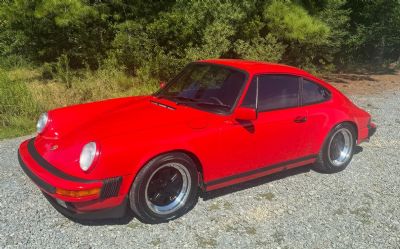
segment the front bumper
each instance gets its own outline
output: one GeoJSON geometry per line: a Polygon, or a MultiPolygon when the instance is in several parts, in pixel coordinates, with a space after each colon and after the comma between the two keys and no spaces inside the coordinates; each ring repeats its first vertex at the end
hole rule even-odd
{"type": "Polygon", "coordinates": [[[65,216],[72,219],[79,221],[95,220],[102,219],[108,219],[119,218],[124,217],[127,213],[128,201],[125,197],[121,204],[120,204],[115,207],[104,209],[88,212],[82,213],[77,210],[71,203],[65,202],[62,204],[56,199],[47,194],[48,193],[43,192],[43,194],[52,206],[59,212],[65,216]]]}
{"type": "Polygon", "coordinates": [[[18,152],[18,159],[21,167],[27,176],[49,197],[53,199],[56,204],[58,199],[60,203],[65,203],[64,208],[75,214],[91,212],[123,205],[126,195],[127,190],[125,182],[129,182],[129,176],[121,177],[117,177],[99,180],[88,180],[69,175],[53,166],[42,157],[36,150],[34,144],[35,138],[22,142],[18,152]],[[75,191],[88,190],[100,187],[100,194],[78,197],[65,196],[57,193],[57,189],[61,189],[75,191]]]}

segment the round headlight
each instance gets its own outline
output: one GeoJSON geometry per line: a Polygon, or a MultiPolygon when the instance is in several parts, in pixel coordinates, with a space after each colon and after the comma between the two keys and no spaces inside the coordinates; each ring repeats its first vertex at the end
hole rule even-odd
{"type": "Polygon", "coordinates": [[[39,133],[41,133],[44,129],[46,126],[48,122],[48,114],[46,113],[42,113],[39,117],[39,119],[36,126],[38,134],[39,133]]]}
{"type": "Polygon", "coordinates": [[[81,152],[79,162],[80,166],[83,171],[87,171],[92,165],[96,155],[97,151],[97,147],[95,142],[89,142],[91,143],[87,143],[83,148],[81,152]]]}

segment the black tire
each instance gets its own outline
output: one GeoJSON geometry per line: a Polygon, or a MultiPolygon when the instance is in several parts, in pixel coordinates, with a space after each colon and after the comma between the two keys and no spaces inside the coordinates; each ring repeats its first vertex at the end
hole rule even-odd
{"type": "MultiPolygon", "coordinates": [[[[333,128],[330,132],[325,140],[316,162],[314,165],[315,170],[325,173],[334,173],[339,172],[345,169],[351,161],[354,153],[356,142],[356,132],[354,126],[348,123],[341,123],[333,128]],[[342,133],[350,135],[348,136],[351,137],[351,145],[348,146],[349,149],[347,157],[344,157],[340,164],[336,160],[332,160],[330,154],[330,148],[332,148],[332,142],[335,135],[342,133]]],[[[342,135],[344,139],[344,135],[342,135]]]]}
{"type": "MultiPolygon", "coordinates": [[[[197,204],[199,191],[198,188],[199,184],[197,167],[191,158],[186,154],[178,152],[161,155],[153,159],[144,166],[137,175],[131,187],[129,195],[129,200],[131,209],[142,222],[151,224],[168,222],[181,216],[191,210],[197,204]],[[180,194],[172,200],[163,198],[163,201],[171,201],[173,202],[165,205],[157,205],[152,199],[147,192],[153,185],[153,189],[161,184],[172,184],[179,177],[180,184],[180,194]],[[169,170],[168,175],[171,175],[171,170],[174,174],[169,183],[164,180],[166,173],[162,174],[165,170],[169,170]],[[166,208],[172,205],[175,201],[177,206],[173,209],[160,211],[158,208],[166,208]],[[183,193],[186,188],[185,195],[183,193]],[[157,177],[161,179],[156,179],[157,177]]],[[[163,187],[158,187],[163,193],[164,197],[170,194],[170,185],[163,187]]],[[[155,198],[161,194],[155,190],[157,196],[155,198]]]]}

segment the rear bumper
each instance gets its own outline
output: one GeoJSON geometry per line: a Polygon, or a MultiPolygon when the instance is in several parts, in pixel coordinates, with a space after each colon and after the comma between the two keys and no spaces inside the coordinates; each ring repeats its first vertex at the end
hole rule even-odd
{"type": "Polygon", "coordinates": [[[358,137],[358,144],[365,142],[368,142],[373,135],[375,134],[377,127],[375,123],[370,122],[367,126],[368,127],[362,128],[364,129],[359,130],[358,137]]]}
{"type": "Polygon", "coordinates": [[[73,214],[86,213],[123,205],[126,197],[131,176],[122,176],[99,180],[88,180],[69,175],[53,166],[42,157],[35,149],[34,138],[21,143],[18,153],[18,158],[21,168],[25,173],[45,194],[49,200],[53,200],[52,204],[64,203],[63,208],[69,211],[69,216],[74,216],[73,214]],[[57,193],[57,189],[61,189],[75,191],[88,190],[100,187],[100,194],[80,197],[73,197],[61,195],[57,193]]]}
{"type": "Polygon", "coordinates": [[[376,124],[371,122],[371,123],[368,124],[368,138],[369,140],[371,136],[372,137],[375,133],[377,128],[376,124]]]}

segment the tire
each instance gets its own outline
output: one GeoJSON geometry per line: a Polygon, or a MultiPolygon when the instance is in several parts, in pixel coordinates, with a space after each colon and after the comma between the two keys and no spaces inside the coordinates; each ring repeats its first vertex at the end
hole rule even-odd
{"type": "Polygon", "coordinates": [[[325,173],[334,173],[339,172],[343,170],[347,167],[351,160],[353,156],[356,143],[356,132],[354,126],[348,123],[341,123],[332,129],[328,135],[318,156],[316,163],[314,164],[314,168],[318,171],[325,173]]]}
{"type": "Polygon", "coordinates": [[[188,155],[179,152],[169,153],[170,154],[161,155],[153,159],[144,166],[137,175],[131,187],[129,195],[129,200],[131,209],[142,222],[151,224],[168,222],[181,216],[191,210],[197,203],[199,193],[198,188],[199,184],[197,167],[193,161],[188,155]]]}

